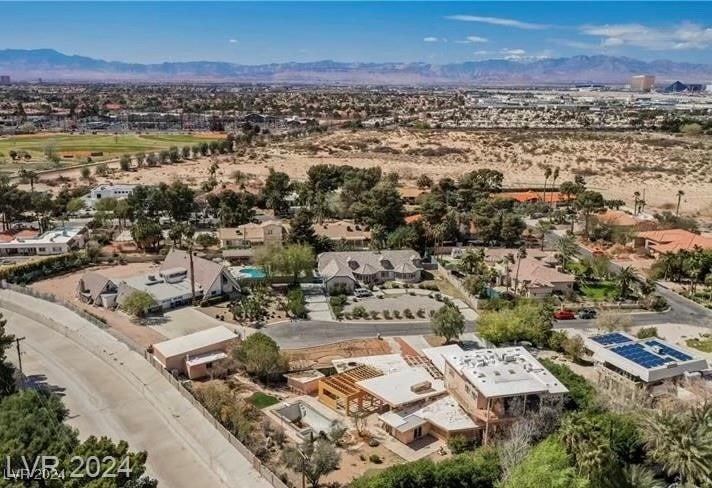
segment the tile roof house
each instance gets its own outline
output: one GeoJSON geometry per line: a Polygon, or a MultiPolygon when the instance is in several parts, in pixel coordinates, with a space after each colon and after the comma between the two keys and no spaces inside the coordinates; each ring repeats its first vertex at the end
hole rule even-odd
{"type": "Polygon", "coordinates": [[[357,247],[367,247],[371,239],[371,232],[369,227],[350,220],[339,220],[337,221],[325,221],[321,223],[315,223],[313,226],[314,231],[317,236],[329,238],[333,241],[341,242],[345,242],[357,247]]]}
{"type": "Polygon", "coordinates": [[[707,237],[682,229],[669,229],[665,230],[661,230],[642,232],[637,233],[634,240],[634,248],[645,248],[653,254],[658,255],[666,253],[675,253],[682,250],[691,250],[697,247],[703,249],[712,249],[712,237],[707,237]]]}
{"type": "Polygon", "coordinates": [[[497,260],[493,267],[498,273],[498,284],[505,286],[509,285],[517,288],[516,292],[528,297],[535,298],[545,297],[555,293],[563,294],[574,290],[575,276],[561,271],[556,265],[549,253],[542,256],[540,252],[535,252],[519,261],[514,253],[514,263],[504,259],[497,260]],[[515,278],[518,283],[515,284],[515,278]]]}
{"type": "Polygon", "coordinates": [[[514,200],[521,203],[545,201],[548,203],[565,203],[574,200],[575,196],[567,195],[557,191],[547,191],[545,196],[543,192],[537,192],[529,190],[528,191],[516,192],[506,192],[496,193],[492,195],[495,198],[511,200],[514,200]]]}
{"type": "Polygon", "coordinates": [[[601,224],[607,225],[616,228],[630,230],[647,231],[655,229],[657,225],[655,220],[643,218],[639,216],[635,216],[619,210],[607,209],[605,212],[593,215],[594,219],[601,224]]]}
{"type": "Polygon", "coordinates": [[[318,257],[318,270],[323,279],[328,291],[332,291],[336,287],[344,286],[348,292],[352,292],[359,282],[367,284],[377,284],[393,280],[411,283],[421,281],[422,263],[421,258],[417,252],[411,249],[406,250],[360,251],[334,252],[321,253],[318,257]]]}
{"type": "Polygon", "coordinates": [[[258,223],[248,223],[236,227],[222,228],[218,229],[218,235],[223,249],[258,246],[261,245],[281,245],[286,234],[284,225],[280,219],[271,219],[258,223]]]}

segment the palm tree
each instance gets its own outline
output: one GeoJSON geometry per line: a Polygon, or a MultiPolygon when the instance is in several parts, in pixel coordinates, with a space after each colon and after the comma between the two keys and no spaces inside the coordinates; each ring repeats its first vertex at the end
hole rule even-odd
{"type": "Polygon", "coordinates": [[[546,235],[553,227],[551,223],[547,221],[540,220],[537,224],[535,231],[537,237],[540,241],[540,248],[543,252],[544,248],[545,240],[546,235]]]}
{"type": "Polygon", "coordinates": [[[546,167],[544,174],[544,182],[543,199],[546,204],[546,194],[547,184],[548,178],[552,176],[552,171],[550,167],[546,167]]]}
{"type": "Polygon", "coordinates": [[[18,173],[18,176],[22,179],[29,183],[31,188],[31,192],[34,192],[34,184],[39,178],[36,172],[31,170],[26,169],[22,168],[18,173]]]}
{"type": "Polygon", "coordinates": [[[684,191],[680,190],[678,190],[677,195],[677,199],[676,216],[679,216],[681,201],[682,196],[686,195],[685,194],[684,191]]]}
{"type": "Polygon", "coordinates": [[[620,298],[625,299],[630,294],[632,282],[636,279],[636,275],[634,270],[630,265],[621,269],[616,277],[617,284],[620,298]]]}
{"type": "Polygon", "coordinates": [[[642,465],[626,465],[622,471],[622,478],[614,481],[614,486],[618,488],[664,488],[668,485],[655,477],[655,473],[648,468],[642,465]]]}
{"type": "MultiPolygon", "coordinates": [[[[555,167],[552,174],[552,184],[551,188],[554,189],[556,188],[556,180],[558,179],[560,170],[559,167],[555,167]]],[[[557,202],[556,201],[552,203],[554,203],[554,207],[556,207],[557,202]]],[[[553,189],[552,192],[553,194],[553,189]]]]}
{"type": "Polygon", "coordinates": [[[643,439],[646,445],[648,457],[660,464],[668,475],[677,477],[681,483],[693,486],[709,486],[712,482],[712,465],[709,461],[712,457],[712,403],[694,407],[686,411],[655,411],[643,417],[643,439]]]}
{"type": "Polygon", "coordinates": [[[519,282],[518,280],[521,262],[522,259],[526,258],[527,254],[526,248],[523,246],[518,249],[517,255],[517,267],[515,275],[515,288],[514,286],[515,293],[519,293],[519,282]]]}
{"type": "Polygon", "coordinates": [[[639,191],[635,191],[634,194],[634,214],[638,215],[638,204],[640,197],[640,193],[639,191]]]}
{"type": "Polygon", "coordinates": [[[578,247],[573,237],[568,235],[560,237],[556,244],[556,248],[561,258],[562,264],[565,268],[570,258],[577,254],[578,250],[578,247]]]}

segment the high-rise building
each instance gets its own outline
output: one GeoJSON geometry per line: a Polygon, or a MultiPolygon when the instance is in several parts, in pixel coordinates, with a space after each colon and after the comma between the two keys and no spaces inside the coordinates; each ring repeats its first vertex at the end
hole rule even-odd
{"type": "Polygon", "coordinates": [[[11,79],[9,75],[0,75],[0,85],[8,85],[11,83],[11,79]]]}
{"type": "Polygon", "coordinates": [[[655,83],[655,76],[651,75],[636,75],[631,77],[630,87],[632,91],[645,92],[649,92],[653,87],[655,83]]]}

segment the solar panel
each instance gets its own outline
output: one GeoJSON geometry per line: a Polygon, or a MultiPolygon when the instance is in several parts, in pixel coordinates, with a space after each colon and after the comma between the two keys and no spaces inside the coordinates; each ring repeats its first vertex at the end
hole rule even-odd
{"type": "Polygon", "coordinates": [[[660,348],[661,353],[674,358],[681,361],[688,361],[693,359],[692,357],[668,346],[655,340],[650,340],[647,344],[660,348]]]}
{"type": "Polygon", "coordinates": [[[648,369],[664,365],[665,361],[660,357],[648,351],[640,344],[630,344],[610,349],[614,352],[627,359],[648,369]]]}
{"type": "Polygon", "coordinates": [[[631,339],[619,333],[615,333],[606,334],[598,336],[592,337],[592,341],[593,340],[604,346],[629,342],[631,341],[631,339]]]}

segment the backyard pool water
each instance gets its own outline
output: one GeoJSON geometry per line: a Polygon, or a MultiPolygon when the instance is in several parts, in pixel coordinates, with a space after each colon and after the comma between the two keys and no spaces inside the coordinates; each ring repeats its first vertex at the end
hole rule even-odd
{"type": "Polygon", "coordinates": [[[266,274],[263,270],[257,267],[245,266],[237,270],[239,277],[258,279],[265,278],[266,274]]]}

